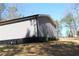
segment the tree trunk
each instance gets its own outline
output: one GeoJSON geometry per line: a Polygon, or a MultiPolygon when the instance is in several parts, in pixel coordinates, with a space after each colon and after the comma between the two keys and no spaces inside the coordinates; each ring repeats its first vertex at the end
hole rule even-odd
{"type": "Polygon", "coordinates": [[[73,20],[74,26],[74,37],[77,37],[77,29],[76,22],[77,21],[73,20]]]}
{"type": "Polygon", "coordinates": [[[72,27],[70,25],[70,36],[73,37],[73,35],[74,35],[72,31],[72,27]]]}
{"type": "Polygon", "coordinates": [[[0,14],[0,22],[1,20],[1,12],[0,14]]]}

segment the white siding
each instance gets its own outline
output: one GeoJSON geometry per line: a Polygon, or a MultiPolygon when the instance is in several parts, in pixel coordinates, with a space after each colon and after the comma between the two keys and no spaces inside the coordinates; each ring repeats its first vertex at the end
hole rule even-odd
{"type": "Polygon", "coordinates": [[[26,35],[29,29],[30,33],[30,35],[29,33],[30,37],[34,35],[34,26],[30,24],[32,23],[29,21],[25,21],[23,22],[22,22],[11,24],[0,26],[0,40],[6,40],[11,39],[24,38],[26,35]]]}

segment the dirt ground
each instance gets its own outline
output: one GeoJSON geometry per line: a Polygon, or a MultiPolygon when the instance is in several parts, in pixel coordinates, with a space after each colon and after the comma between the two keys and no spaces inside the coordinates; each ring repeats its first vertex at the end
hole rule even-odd
{"type": "MultiPolygon", "coordinates": [[[[0,56],[78,56],[79,54],[79,44],[75,42],[69,41],[64,41],[58,40],[60,41],[52,41],[48,42],[36,43],[29,43],[25,44],[13,45],[0,45],[0,56]]],[[[79,43],[79,40],[77,40],[78,41],[79,43]]]]}

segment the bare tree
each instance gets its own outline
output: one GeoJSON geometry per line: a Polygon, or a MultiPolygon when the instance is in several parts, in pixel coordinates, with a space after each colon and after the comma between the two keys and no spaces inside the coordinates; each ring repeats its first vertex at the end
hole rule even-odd
{"type": "Polygon", "coordinates": [[[75,11],[73,13],[74,17],[73,22],[74,24],[75,34],[77,38],[77,32],[78,26],[77,25],[79,22],[78,23],[79,19],[79,11],[78,7],[79,9],[79,4],[75,4],[73,10],[75,11]],[[74,16],[74,14],[75,14],[75,15],[74,16]]]}
{"type": "Polygon", "coordinates": [[[19,13],[17,8],[14,6],[8,8],[8,13],[7,20],[13,19],[21,17],[20,13],[19,13]]]}
{"type": "Polygon", "coordinates": [[[2,3],[0,3],[0,20],[2,20],[2,18],[1,17],[3,12],[5,8],[5,5],[2,3]]]}
{"type": "Polygon", "coordinates": [[[61,21],[55,21],[56,24],[57,36],[58,37],[62,36],[61,32],[62,30],[62,26],[61,21]]]}
{"type": "Polygon", "coordinates": [[[72,32],[75,32],[71,29],[73,29],[73,25],[72,25],[74,22],[73,14],[72,13],[68,13],[65,17],[64,16],[62,20],[60,21],[65,24],[64,25],[70,29],[69,32],[70,36],[74,36],[75,38],[75,34],[72,32]],[[70,35],[70,33],[71,33],[71,34],[70,35]]]}
{"type": "Polygon", "coordinates": [[[73,15],[73,19],[74,17],[73,21],[73,25],[74,33],[76,36],[77,38],[77,33],[79,25],[79,4],[77,3],[75,4],[74,5],[71,11],[71,12],[73,15]]]}

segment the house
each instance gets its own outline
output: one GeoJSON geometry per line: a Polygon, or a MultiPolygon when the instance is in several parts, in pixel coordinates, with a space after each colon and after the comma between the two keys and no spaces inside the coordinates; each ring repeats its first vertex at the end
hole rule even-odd
{"type": "Polygon", "coordinates": [[[40,41],[45,40],[40,38],[56,38],[57,35],[56,30],[56,25],[52,19],[47,15],[39,14],[36,15],[28,16],[29,17],[24,17],[16,19],[8,20],[4,21],[0,21],[0,41],[1,45],[3,43],[13,44],[18,43],[23,43],[35,41],[40,41]]]}

